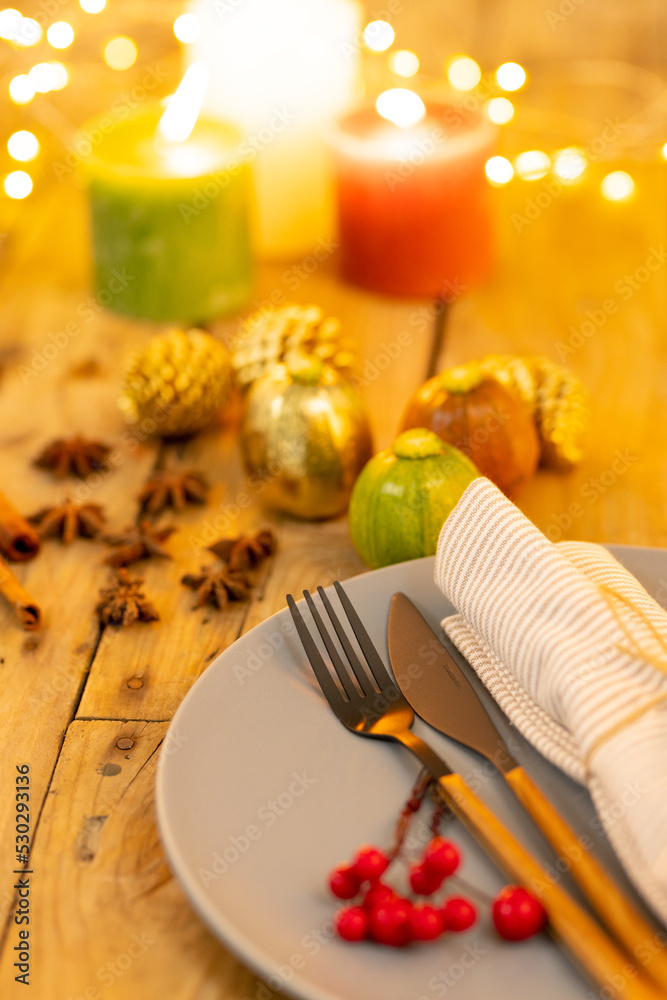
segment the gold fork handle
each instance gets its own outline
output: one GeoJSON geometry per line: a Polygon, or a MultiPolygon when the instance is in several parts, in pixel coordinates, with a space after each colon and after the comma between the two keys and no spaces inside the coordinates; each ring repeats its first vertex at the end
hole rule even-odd
{"type": "Polygon", "coordinates": [[[661,985],[667,996],[667,954],[661,944],[662,937],[650,925],[577,835],[522,767],[517,766],[504,775],[517,797],[563,860],[601,918],[616,937],[647,970],[648,974],[661,985]]]}
{"type": "Polygon", "coordinates": [[[665,1000],[665,992],[646,979],[592,918],[558,885],[550,881],[539,863],[476,795],[459,774],[454,773],[439,778],[439,789],[444,799],[484,848],[511,878],[528,889],[541,901],[548,913],[550,929],[567,948],[581,969],[586,972],[599,987],[606,987],[617,1000],[665,1000]]]}

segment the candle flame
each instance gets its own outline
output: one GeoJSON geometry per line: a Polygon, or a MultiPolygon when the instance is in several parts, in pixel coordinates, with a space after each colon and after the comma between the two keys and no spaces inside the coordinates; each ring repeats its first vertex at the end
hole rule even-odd
{"type": "Polygon", "coordinates": [[[394,88],[379,95],[376,102],[376,109],[380,115],[401,128],[408,128],[418,123],[426,115],[426,106],[419,96],[412,91],[402,88],[394,88]]]}
{"type": "Polygon", "coordinates": [[[188,139],[193,130],[200,112],[206,91],[209,73],[208,68],[203,62],[199,61],[191,64],[187,70],[177,90],[169,100],[166,109],[159,122],[158,129],[161,135],[170,142],[181,143],[188,139]]]}

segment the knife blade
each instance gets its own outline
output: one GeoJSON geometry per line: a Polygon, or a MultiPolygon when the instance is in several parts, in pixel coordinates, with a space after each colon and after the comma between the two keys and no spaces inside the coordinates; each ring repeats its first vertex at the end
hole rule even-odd
{"type": "Polygon", "coordinates": [[[510,753],[498,730],[465,674],[439,637],[405,594],[396,592],[391,601],[388,625],[389,657],[397,684],[417,715],[438,731],[482,755],[495,766],[522,805],[559,855],[559,860],[577,881],[590,903],[610,930],[661,987],[667,991],[667,952],[659,943],[662,939],[593,855],[586,838],[580,838],[510,753]]]}

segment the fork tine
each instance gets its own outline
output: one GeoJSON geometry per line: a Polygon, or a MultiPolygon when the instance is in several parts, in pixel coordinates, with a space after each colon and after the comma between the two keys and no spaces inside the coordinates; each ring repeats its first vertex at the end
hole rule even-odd
{"type": "Polygon", "coordinates": [[[339,581],[334,581],[334,586],[350,624],[370,668],[371,672],[381,691],[386,689],[390,685],[395,686],[395,682],[386,669],[371,639],[345,591],[339,581]]]}
{"type": "Polygon", "coordinates": [[[303,593],[318,630],[331,659],[336,672],[347,696],[350,701],[359,697],[358,693],[353,683],[348,670],[343,662],[317,609],[309,592],[305,589],[303,593]]]}
{"type": "Polygon", "coordinates": [[[342,707],[346,704],[331,675],[328,668],[317,647],[292,596],[287,594],[287,603],[299,637],[317,680],[331,708],[338,715],[342,707]]]}
{"type": "Polygon", "coordinates": [[[366,670],[363,666],[350,642],[346,633],[323,588],[319,586],[318,592],[343,648],[358,681],[364,693],[369,697],[377,695],[378,691],[374,688],[366,670]]]}

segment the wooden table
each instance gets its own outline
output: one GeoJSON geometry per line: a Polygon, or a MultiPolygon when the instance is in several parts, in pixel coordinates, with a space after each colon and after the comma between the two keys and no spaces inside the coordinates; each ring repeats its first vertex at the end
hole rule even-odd
{"type": "MultiPolygon", "coordinates": [[[[364,570],[350,543],[345,517],[326,523],[300,523],[268,514],[242,474],[235,422],[224,425],[179,449],[177,460],[205,471],[213,484],[209,505],[174,517],[179,530],[168,543],[174,559],[145,563],[146,590],[159,610],[161,622],[119,631],[99,628],[93,608],[107,577],[100,543],[79,540],[67,548],[50,540],[37,559],[16,572],[45,610],[45,628],[35,636],[22,633],[9,613],[0,608],[0,915],[3,927],[0,984],[3,999],[27,995],[15,982],[14,799],[15,764],[31,765],[31,999],[256,1000],[272,995],[208,933],[189,906],[166,864],[155,823],[153,796],[156,764],[169,721],[186,692],[223,648],[285,604],[285,594],[351,576],[364,570]],[[206,561],[202,539],[254,529],[267,523],[278,534],[279,554],[268,564],[254,598],[221,614],[208,608],[192,612],[192,593],[178,584],[182,574],[206,561]]],[[[497,192],[502,251],[500,269],[487,287],[452,296],[438,367],[493,352],[542,353],[572,365],[592,393],[594,414],[586,460],[568,476],[541,472],[518,499],[521,507],[550,537],[662,546],[667,542],[667,325],[665,165],[650,159],[630,165],[639,191],[632,204],[605,204],[592,184],[561,193],[524,225],[516,222],[542,187],[516,184],[497,192]],[[581,330],[589,319],[595,328],[590,336],[581,330]],[[599,313],[607,299],[617,308],[599,313]]],[[[85,204],[71,178],[20,206],[21,219],[3,245],[0,323],[0,488],[27,514],[60,498],[61,488],[30,461],[50,438],[80,432],[114,444],[114,471],[75,493],[105,506],[112,528],[120,530],[136,516],[138,491],[161,455],[157,443],[128,436],[116,407],[120,367],[130,348],[145,342],[155,329],[105,313],[89,296],[85,204]],[[72,321],[77,333],[60,335],[72,321]]],[[[397,432],[404,403],[426,374],[433,348],[434,310],[428,302],[389,301],[339,283],[335,253],[294,288],[285,264],[261,267],[254,305],[284,299],[319,303],[339,317],[358,342],[366,363],[363,390],[372,414],[377,448],[386,446],[397,432]],[[401,333],[409,334],[409,347],[398,345],[401,333]]],[[[216,327],[218,335],[232,337],[240,322],[237,317],[216,327]]]]}

